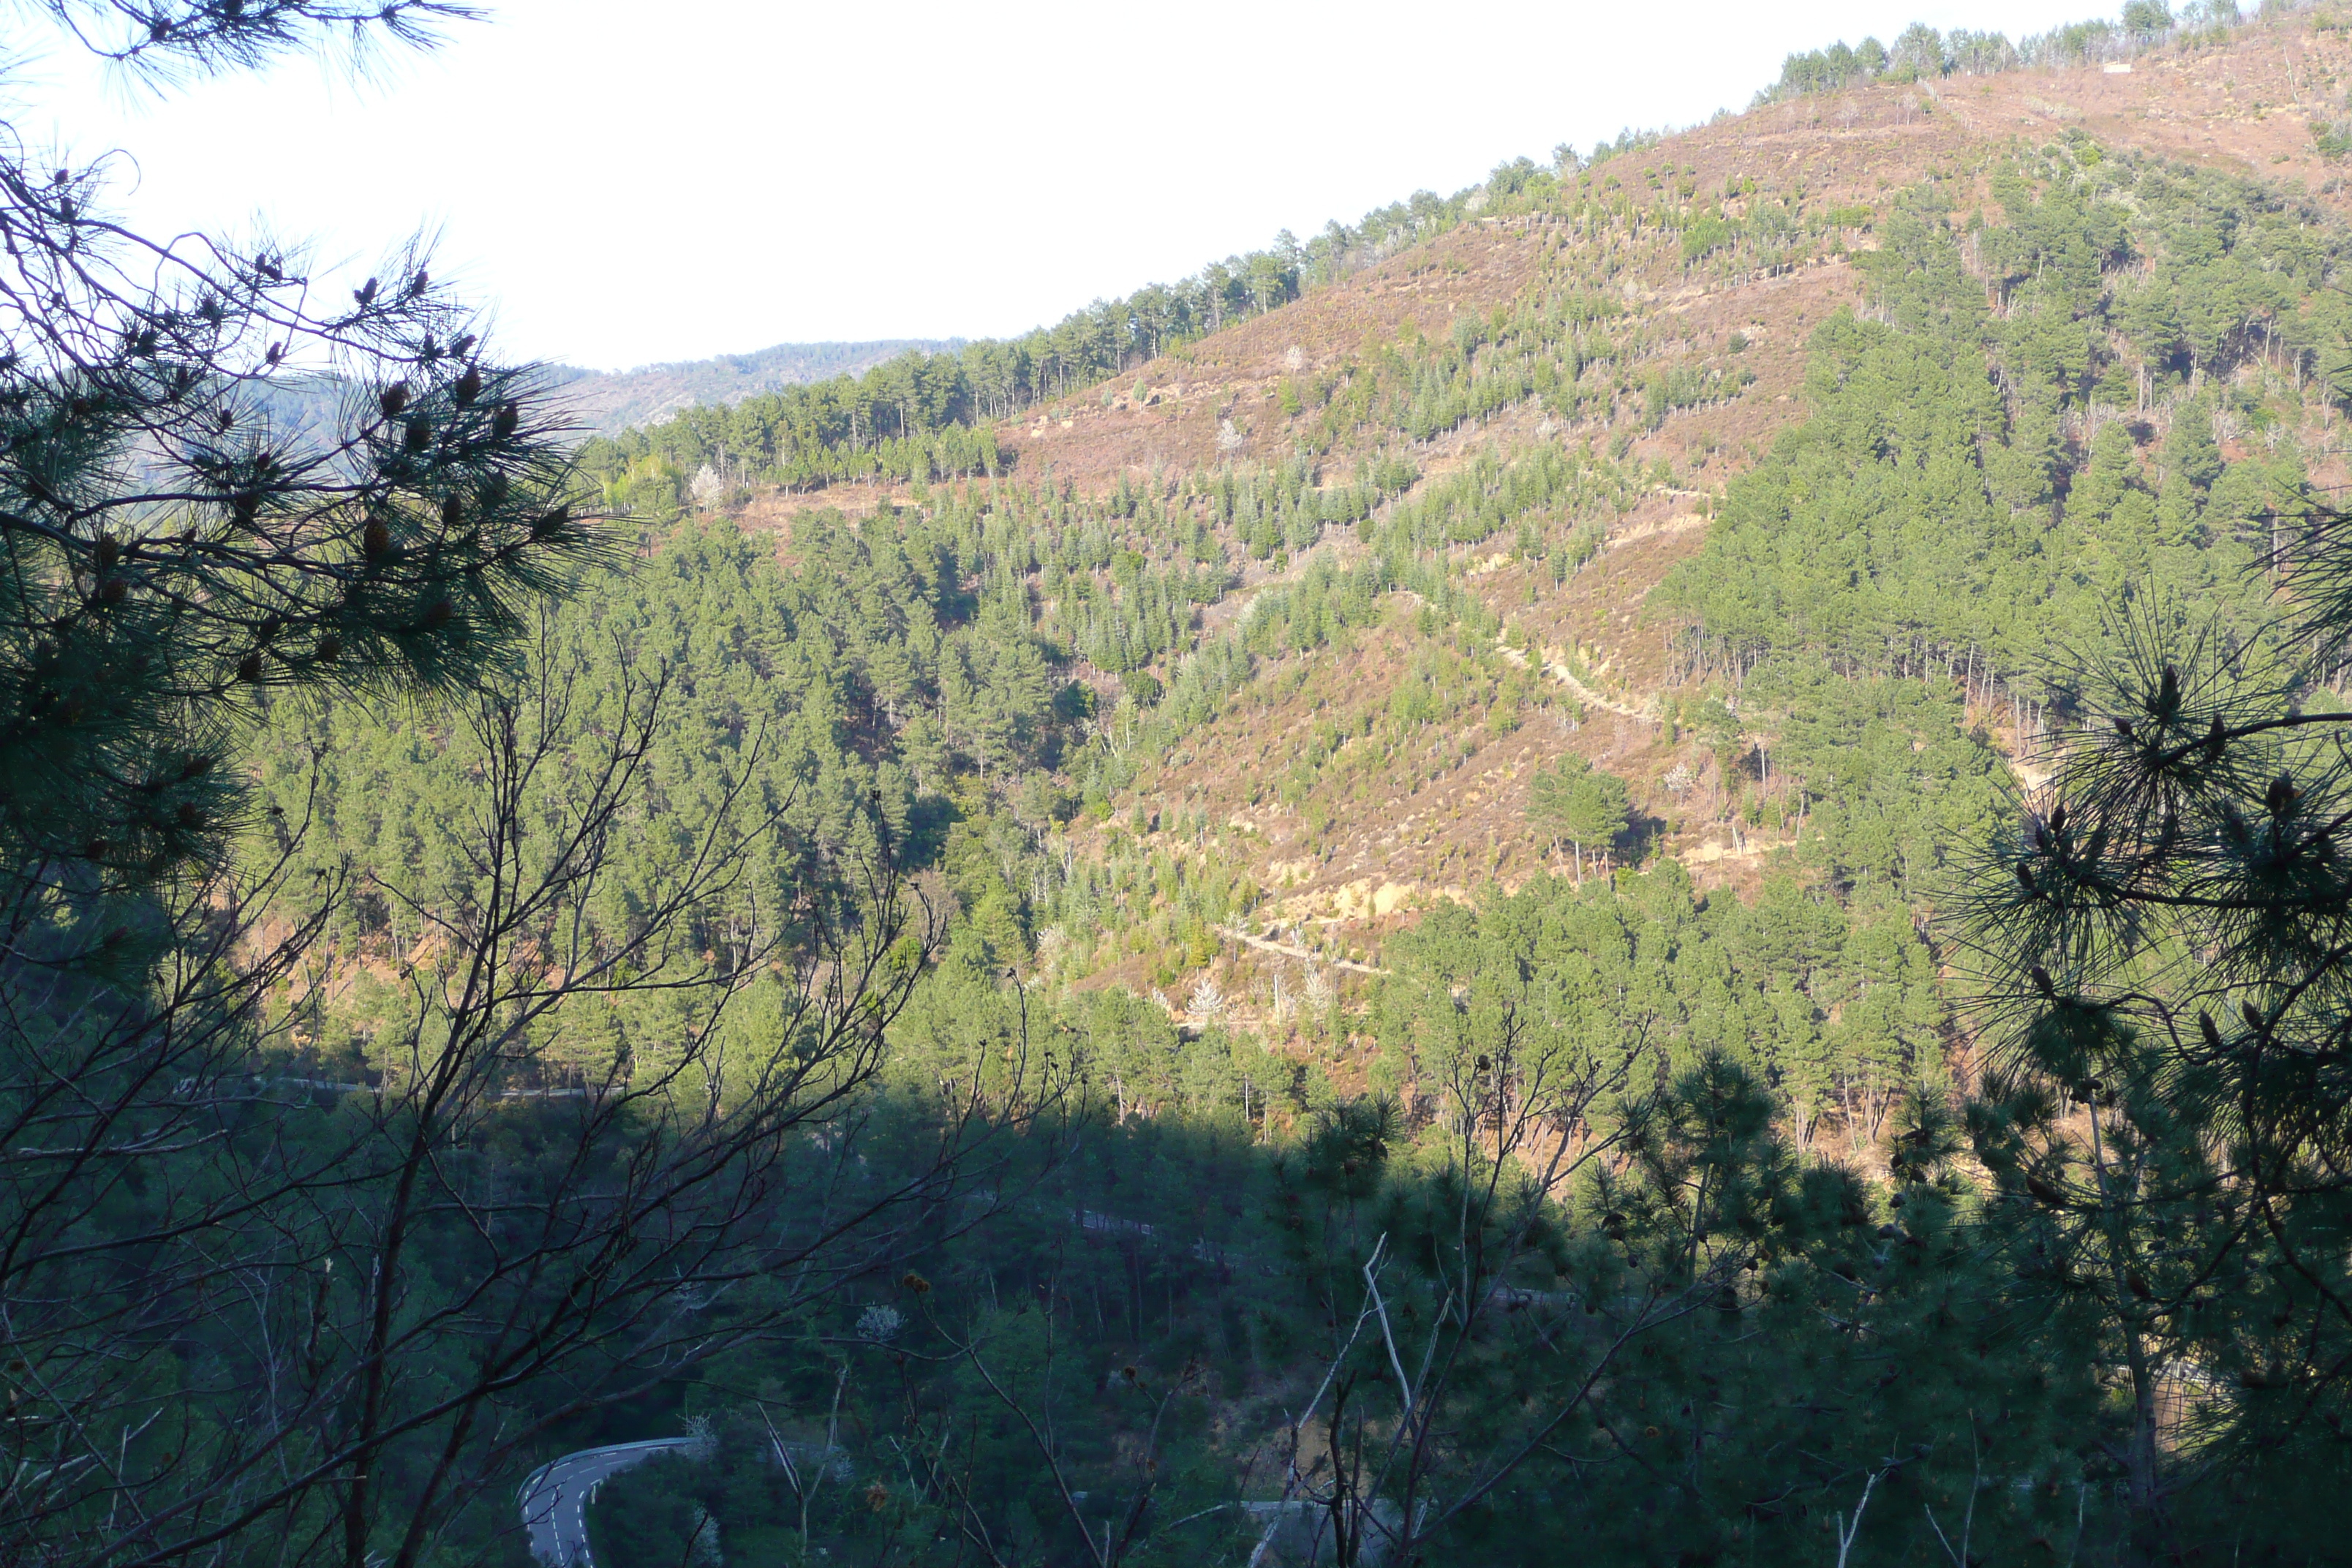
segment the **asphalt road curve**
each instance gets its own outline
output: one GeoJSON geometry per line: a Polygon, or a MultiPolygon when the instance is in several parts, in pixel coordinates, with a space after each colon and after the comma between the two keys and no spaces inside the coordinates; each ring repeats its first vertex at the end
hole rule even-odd
{"type": "Polygon", "coordinates": [[[656,1454],[688,1447],[693,1439],[678,1436],[588,1448],[565,1455],[530,1473],[519,1490],[519,1501],[533,1557],[552,1568],[593,1568],[583,1513],[593,1490],[601,1481],[656,1454]]]}

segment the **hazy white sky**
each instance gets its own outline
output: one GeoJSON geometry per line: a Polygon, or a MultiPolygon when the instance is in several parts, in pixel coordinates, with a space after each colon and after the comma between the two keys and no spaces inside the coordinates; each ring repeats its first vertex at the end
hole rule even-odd
{"type": "Polygon", "coordinates": [[[781,341],[1002,335],[1267,241],[1285,226],[1301,235],[1424,188],[1451,193],[1505,158],[1743,107],[1790,50],[1895,33],[1912,19],[2021,34],[2105,10],[2097,1],[1683,0],[1683,4],[1186,0],[1186,4],[786,5],[748,0],[488,0],[493,16],[371,85],[335,79],[302,59],[155,102],[54,46],[37,57],[13,119],[27,141],[128,153],[117,206],[149,229],[239,228],[257,215],[360,266],[419,224],[440,230],[442,268],[496,306],[504,352],[609,368],[753,349],[781,341]]]}

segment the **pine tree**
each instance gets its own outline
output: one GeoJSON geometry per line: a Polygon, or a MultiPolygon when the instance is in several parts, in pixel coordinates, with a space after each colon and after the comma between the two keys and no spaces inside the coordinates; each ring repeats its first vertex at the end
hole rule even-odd
{"type": "Polygon", "coordinates": [[[1572,753],[1563,757],[1554,769],[1538,774],[1531,786],[1529,815],[1538,824],[1573,847],[1580,880],[1583,874],[1583,858],[1589,849],[1604,855],[1627,825],[1630,802],[1626,784],[1614,775],[1593,767],[1587,760],[1572,753]]]}
{"type": "MultiPolygon", "coordinates": [[[[491,357],[467,308],[432,278],[421,249],[403,247],[347,298],[324,299],[299,253],[268,242],[148,241],[109,220],[100,168],[36,168],[21,142],[0,148],[0,216],[7,294],[21,304],[0,332],[0,862],[16,888],[84,889],[141,886],[221,850],[240,795],[229,747],[266,694],[293,690],[346,693],[464,688],[497,664],[542,599],[598,542],[580,519],[560,421],[535,371],[491,357]]],[[[60,1],[47,7],[127,68],[160,82],[257,64],[285,50],[344,40],[362,54],[378,43],[427,44],[433,22],[467,13],[436,0],[356,10],[304,0],[127,6],[60,1]]]]}
{"type": "Polygon", "coordinates": [[[2341,748],[2349,715],[2321,684],[2352,637],[2352,517],[2306,506],[2284,574],[2288,599],[2262,637],[2246,643],[2196,627],[2183,613],[2142,605],[2109,628],[2117,655],[2087,662],[2063,684],[2082,721],[2053,779],[1972,881],[1969,928],[1984,967],[1990,1070],[1973,1116],[1978,1152],[2005,1194],[2019,1274],[2081,1327],[2084,1352],[2115,1368],[2127,1407],[2114,1446],[2133,1507],[2132,1552],[2140,1559],[2251,1529],[2282,1551],[2326,1551],[2324,1517],[2297,1505],[2342,1486],[2352,1457],[2352,878],[2340,842],[2352,816],[2352,771],[2341,748]]]}

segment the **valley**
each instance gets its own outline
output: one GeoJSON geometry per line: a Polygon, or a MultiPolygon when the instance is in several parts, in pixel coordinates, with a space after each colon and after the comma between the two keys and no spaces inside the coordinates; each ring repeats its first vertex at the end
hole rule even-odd
{"type": "MultiPolygon", "coordinates": [[[[1001,339],[805,343],[607,376],[503,362],[418,250],[322,305],[289,250],[210,242],[183,296],[109,281],[131,241],[89,213],[103,173],[0,171],[17,322],[0,321],[0,1540],[46,1565],[1150,1568],[1199,1563],[2157,1564],[2330,1563],[2352,1461],[2352,11],[2136,1],[2026,39],[1930,26],[1794,54],[1742,112],[1524,158],[1001,339]]],[[[425,46],[407,16],[163,5],[112,16],[120,58],[233,72],[321,27],[425,46]]]]}

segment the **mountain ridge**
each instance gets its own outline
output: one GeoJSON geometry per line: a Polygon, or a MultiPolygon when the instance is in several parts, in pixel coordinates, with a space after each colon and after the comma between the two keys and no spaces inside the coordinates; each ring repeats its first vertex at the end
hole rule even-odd
{"type": "Polygon", "coordinates": [[[929,354],[957,350],[966,341],[959,338],[783,342],[743,353],[650,363],[622,370],[602,371],[560,363],[549,368],[560,401],[588,435],[609,436],[695,407],[732,405],[756,394],[843,374],[854,374],[907,353],[929,354]]]}

